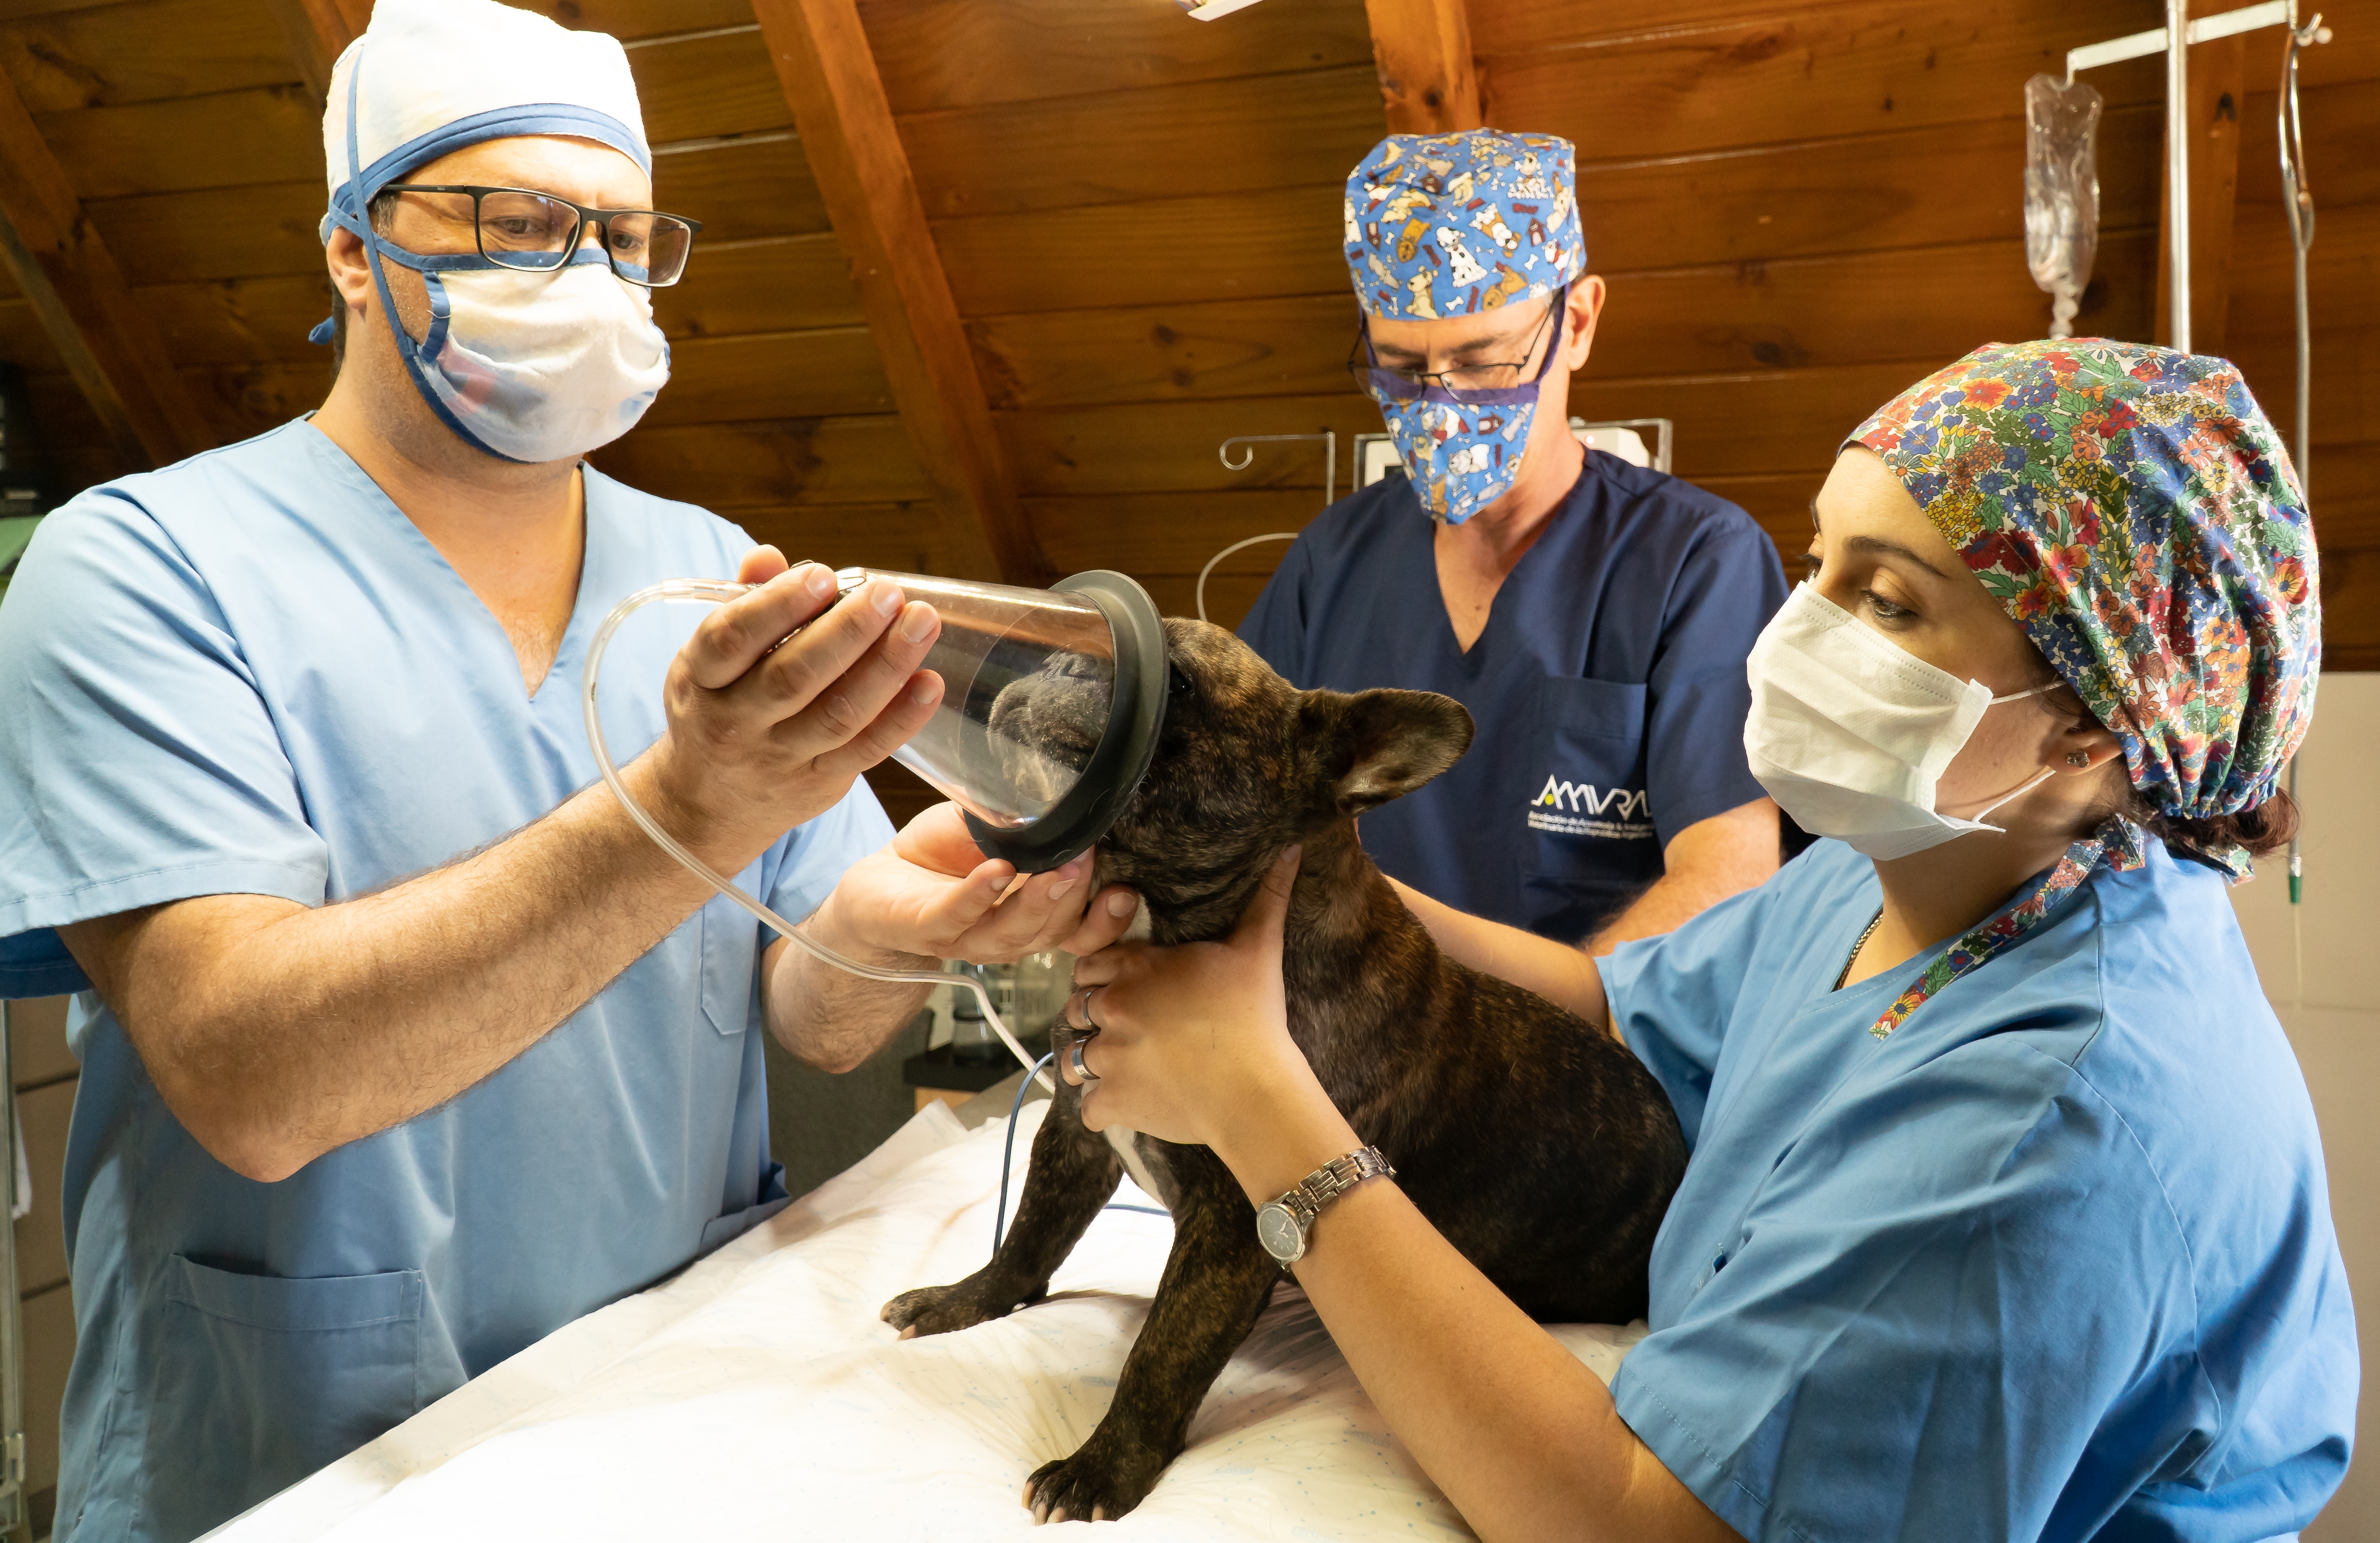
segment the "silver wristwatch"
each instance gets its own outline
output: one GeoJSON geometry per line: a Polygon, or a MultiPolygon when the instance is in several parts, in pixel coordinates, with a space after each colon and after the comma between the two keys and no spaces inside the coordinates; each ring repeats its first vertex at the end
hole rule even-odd
{"type": "Polygon", "coordinates": [[[1377,1147],[1367,1146],[1324,1165],[1278,1198],[1260,1206],[1256,1212],[1257,1232],[1263,1248],[1285,1269],[1305,1257],[1316,1218],[1326,1205],[1367,1178],[1393,1175],[1395,1171],[1377,1147]]]}

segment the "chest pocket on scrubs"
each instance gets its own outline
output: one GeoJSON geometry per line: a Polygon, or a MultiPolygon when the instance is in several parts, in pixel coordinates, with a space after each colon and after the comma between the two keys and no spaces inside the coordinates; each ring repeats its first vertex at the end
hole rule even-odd
{"type": "Polygon", "coordinates": [[[423,1366],[424,1276],[410,1270],[360,1276],[296,1279],[235,1272],[177,1255],[167,1258],[154,1398],[147,1417],[153,1440],[145,1484],[150,1518],[160,1535],[188,1536],[212,1526],[382,1433],[465,1380],[451,1354],[423,1366]]]}
{"type": "Polygon", "coordinates": [[[1649,811],[1645,747],[1647,688],[1641,684],[1547,675],[1538,682],[1533,744],[1522,788],[1527,829],[1522,882],[1535,929],[1550,935],[1585,936],[1662,870],[1659,844],[1649,811]]]}
{"type": "MultiPolygon", "coordinates": [[[[762,925],[726,895],[715,895],[698,913],[699,973],[702,1010],[712,1027],[722,1035],[741,1035],[748,1028],[757,988],[757,966],[762,925]]],[[[748,893],[758,893],[761,868],[756,864],[735,881],[748,893]]]]}

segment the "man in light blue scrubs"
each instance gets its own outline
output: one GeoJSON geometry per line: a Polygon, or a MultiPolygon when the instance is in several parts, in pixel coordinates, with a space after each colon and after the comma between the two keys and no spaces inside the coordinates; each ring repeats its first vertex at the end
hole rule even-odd
{"type": "Polygon", "coordinates": [[[60,1540],[188,1539],[375,1436],[570,1319],[668,1274],[787,1203],[768,1144],[760,1033],[830,1069],[856,1064],[915,1011],[922,988],[875,984],[811,964],[658,850],[599,784],[580,720],[580,683],[593,630],[627,593],[675,575],[766,581],[717,612],[640,611],[610,644],[602,717],[633,792],[693,851],[849,955],[915,966],[1090,941],[1121,919],[1085,925],[1084,859],[1002,895],[1013,870],[970,861],[931,814],[899,840],[856,775],[914,733],[939,701],[940,681],[918,669],[939,619],[880,580],[834,604],[832,575],[785,560],[706,512],[626,489],[578,461],[633,425],[668,375],[647,291],[682,271],[694,226],[650,212],[650,154],[621,46],[484,0],[380,0],[370,29],[339,61],[330,99],[327,257],[347,334],[342,371],[322,411],[253,440],[87,492],[44,523],[0,613],[0,995],[80,990],[71,1033],[82,1066],[64,1185],[79,1343],[65,1400],[60,1540]]]}

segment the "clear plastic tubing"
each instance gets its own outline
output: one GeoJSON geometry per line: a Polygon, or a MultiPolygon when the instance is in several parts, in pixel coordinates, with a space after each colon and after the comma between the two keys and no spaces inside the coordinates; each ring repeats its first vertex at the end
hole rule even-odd
{"type": "Polygon", "coordinates": [[[661,848],[771,929],[822,962],[862,978],[881,982],[944,985],[970,990],[980,1004],[983,1017],[1020,1064],[1054,1093],[1049,1071],[1026,1051],[1001,1018],[982,983],[973,978],[935,971],[885,970],[856,962],[821,944],[689,852],[640,807],[625,787],[606,746],[596,699],[601,662],[611,638],[629,614],[651,602],[722,604],[745,593],[752,587],[728,580],[670,579],[632,593],[616,606],[598,629],[589,649],[582,691],[583,715],[590,748],[605,785],[639,827],[661,848]]]}

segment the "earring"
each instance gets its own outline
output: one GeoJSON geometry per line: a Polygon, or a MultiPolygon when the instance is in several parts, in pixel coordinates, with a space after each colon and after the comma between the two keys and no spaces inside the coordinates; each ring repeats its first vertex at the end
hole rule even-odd
{"type": "Polygon", "coordinates": [[[2087,753],[2077,751],[2068,753],[2065,759],[2067,765],[2078,768],[2087,767],[2090,763],[2090,759],[2087,753]]]}

